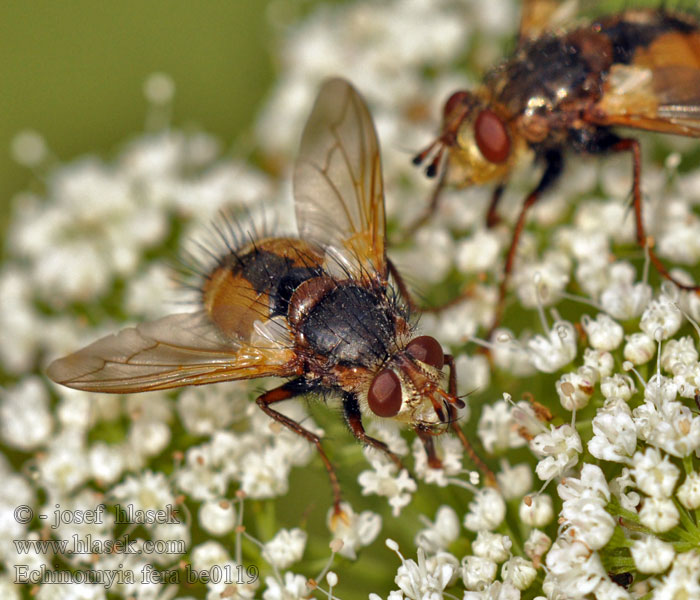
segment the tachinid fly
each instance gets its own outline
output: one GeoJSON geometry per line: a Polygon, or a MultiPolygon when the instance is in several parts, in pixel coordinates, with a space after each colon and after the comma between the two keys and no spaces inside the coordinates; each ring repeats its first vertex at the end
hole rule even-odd
{"type": "MultiPolygon", "coordinates": [[[[365,416],[398,421],[414,429],[424,444],[432,467],[440,464],[433,445],[433,436],[451,427],[471,454],[470,446],[456,422],[456,409],[465,405],[457,396],[453,359],[432,336],[416,336],[408,316],[408,303],[391,286],[388,279],[393,276],[400,290],[405,288],[385,252],[385,213],[379,147],[371,117],[362,98],[348,82],[334,78],[323,85],[304,130],[293,179],[299,238],[264,237],[230,249],[207,275],[201,289],[201,309],[194,313],[176,314],[107,336],[79,351],[52,363],[47,374],[56,382],[77,389],[98,392],[127,393],[271,376],[284,378],[288,381],[256,398],[263,412],[317,446],[332,485],[336,513],[340,513],[340,485],[319,438],[300,424],[274,409],[276,403],[307,393],[340,396],[347,425],[359,441],[384,452],[399,465],[399,458],[382,442],[367,435],[362,422],[365,416]],[[448,389],[442,389],[443,366],[449,368],[448,389]]],[[[492,482],[490,471],[473,456],[492,482]]]]}
{"type": "Polygon", "coordinates": [[[569,4],[555,0],[524,0],[518,44],[513,55],[488,73],[476,91],[456,91],[445,103],[442,130],[438,138],[413,160],[419,165],[432,155],[426,174],[440,177],[428,211],[414,228],[426,219],[436,206],[443,184],[462,186],[492,182],[496,184],[487,215],[487,225],[492,226],[498,221],[497,206],[512,169],[529,154],[545,166],[538,184],[523,202],[506,259],[496,322],[501,320],[506,286],[528,210],[562,174],[565,150],[588,154],[629,152],[632,156],[632,189],[637,241],[646,250],[660,274],[682,288],[699,290],[675,280],[654,252],[653,241],[646,236],[642,214],[640,142],[631,137],[623,137],[613,129],[617,126],[700,138],[700,24],[690,15],[650,9],[630,9],[572,29],[563,29],[553,26],[569,4]]]}

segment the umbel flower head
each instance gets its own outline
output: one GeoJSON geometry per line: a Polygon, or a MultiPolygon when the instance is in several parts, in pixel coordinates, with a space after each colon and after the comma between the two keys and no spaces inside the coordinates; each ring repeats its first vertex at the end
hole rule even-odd
{"type": "MultiPolygon", "coordinates": [[[[406,240],[400,233],[423,212],[433,185],[411,164],[410,155],[434,137],[444,98],[473,81],[501,55],[516,27],[517,9],[513,1],[439,0],[354,1],[320,8],[276,31],[281,73],[253,128],[262,161],[255,163],[221,155],[214,137],[174,126],[137,135],[111,160],[91,156],[64,164],[43,164],[48,143],[35,133],[18,136],[13,151],[25,163],[45,172],[42,184],[16,198],[0,282],[0,452],[0,587],[3,597],[19,598],[18,573],[40,574],[30,583],[37,598],[362,598],[421,599],[700,598],[700,417],[695,404],[700,386],[700,297],[660,280],[635,242],[633,216],[626,207],[631,171],[626,158],[569,160],[563,180],[534,207],[519,246],[502,328],[481,341],[493,321],[505,251],[523,198],[537,177],[533,167],[516,175],[499,208],[502,222],[491,229],[484,224],[491,192],[485,188],[446,189],[436,215],[406,240]],[[266,383],[237,383],[127,396],[89,394],[51,385],[43,375],[47,362],[120,327],[167,314],[180,293],[169,277],[168,258],[189,249],[222,210],[260,229],[273,213],[277,232],[294,232],[289,187],[265,172],[263,164],[291,165],[303,123],[322,79],[338,74],[350,79],[368,101],[381,140],[391,258],[427,301],[438,303],[467,290],[464,300],[437,314],[424,313],[418,326],[454,354],[460,394],[469,395],[459,425],[497,476],[498,487],[486,486],[456,437],[446,433],[433,440],[443,468],[432,469],[423,445],[410,433],[373,422],[367,433],[384,441],[409,467],[406,471],[354,443],[329,399],[285,402],[284,413],[323,438],[343,484],[342,516],[333,513],[322,465],[312,445],[264,416],[253,401],[266,383]],[[65,516],[78,513],[103,516],[78,522],[65,516]],[[477,344],[490,347],[488,359],[477,344]]],[[[679,280],[697,278],[700,255],[700,175],[696,153],[671,137],[645,140],[643,175],[645,221],[657,252],[679,280]],[[668,157],[662,164],[649,160],[651,154],[668,157]]],[[[147,82],[148,101],[159,107],[171,101],[175,83],[160,73],[147,82]]]]}

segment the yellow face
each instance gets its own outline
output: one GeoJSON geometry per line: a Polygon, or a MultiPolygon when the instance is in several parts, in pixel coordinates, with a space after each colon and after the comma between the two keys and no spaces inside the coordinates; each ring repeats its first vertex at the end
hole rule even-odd
{"type": "Polygon", "coordinates": [[[444,111],[444,126],[442,139],[448,151],[447,183],[459,187],[504,179],[519,159],[526,148],[525,141],[512,126],[504,111],[482,98],[469,92],[462,91],[454,93],[447,101],[444,111]]]}
{"type": "Polygon", "coordinates": [[[449,164],[451,182],[457,185],[482,184],[492,181],[502,181],[514,166],[522,152],[521,138],[495,113],[489,109],[485,109],[471,115],[460,125],[456,139],[456,144],[450,153],[449,164]]]}

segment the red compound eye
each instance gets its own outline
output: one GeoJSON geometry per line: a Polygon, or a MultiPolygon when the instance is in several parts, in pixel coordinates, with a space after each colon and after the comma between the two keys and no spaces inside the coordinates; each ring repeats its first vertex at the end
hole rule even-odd
{"type": "Polygon", "coordinates": [[[407,345],[406,352],[416,359],[437,369],[442,369],[444,362],[444,353],[441,346],[437,340],[430,336],[419,336],[414,339],[407,345]]]}
{"type": "Polygon", "coordinates": [[[446,102],[443,109],[443,118],[448,119],[458,106],[466,102],[471,94],[466,91],[457,91],[450,96],[446,102]]]}
{"type": "Polygon", "coordinates": [[[495,113],[487,109],[481,111],[477,117],[474,125],[475,139],[478,147],[484,157],[490,162],[497,164],[503,163],[509,156],[511,144],[506,128],[503,122],[495,113]]]}
{"type": "Polygon", "coordinates": [[[381,417],[393,417],[400,411],[402,402],[402,393],[400,380],[396,374],[390,369],[384,369],[375,377],[370,386],[368,396],[368,404],[370,409],[377,415],[381,417]]]}

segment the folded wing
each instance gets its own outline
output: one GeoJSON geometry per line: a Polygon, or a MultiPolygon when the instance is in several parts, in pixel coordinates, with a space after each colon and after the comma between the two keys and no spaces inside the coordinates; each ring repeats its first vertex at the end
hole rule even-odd
{"type": "Polygon", "coordinates": [[[159,320],[138,325],[100,339],[77,352],[55,361],[48,367],[47,374],[55,382],[77,389],[95,392],[124,393],[167,389],[176,387],[275,375],[284,376],[293,374],[292,362],[295,357],[291,349],[269,345],[265,347],[256,347],[236,341],[223,340],[199,313],[183,313],[168,316],[159,320]]]}

